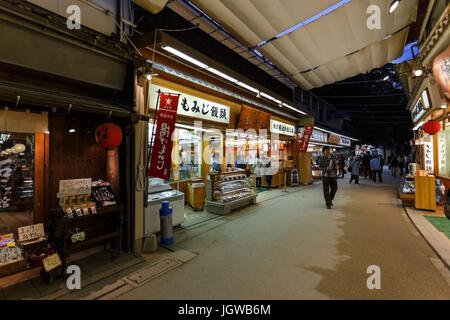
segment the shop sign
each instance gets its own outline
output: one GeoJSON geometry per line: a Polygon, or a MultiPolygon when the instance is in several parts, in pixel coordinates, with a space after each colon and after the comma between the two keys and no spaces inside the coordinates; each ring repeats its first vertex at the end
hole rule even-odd
{"type": "Polygon", "coordinates": [[[92,179],[90,178],[84,178],[86,179],[82,179],[60,180],[59,183],[59,190],[58,197],[60,198],[70,196],[80,195],[87,194],[91,194],[92,179]]]}
{"type": "Polygon", "coordinates": [[[340,142],[339,144],[344,146],[348,146],[351,147],[351,143],[350,139],[345,138],[343,137],[340,138],[340,142]]]}
{"type": "Polygon", "coordinates": [[[270,120],[270,129],[271,133],[275,133],[282,134],[290,136],[294,136],[295,134],[295,126],[285,123],[271,119],[270,120]]]}
{"type": "Polygon", "coordinates": [[[438,135],[438,140],[439,166],[439,174],[442,175],[446,172],[446,132],[439,132],[438,135]]]}
{"type": "Polygon", "coordinates": [[[300,148],[299,152],[304,153],[306,153],[308,149],[309,142],[311,138],[313,132],[313,128],[315,128],[311,125],[306,125],[303,131],[302,140],[301,138],[300,144],[300,148]]]}
{"type": "Polygon", "coordinates": [[[334,134],[330,134],[328,142],[331,143],[335,144],[339,144],[341,140],[341,137],[338,135],[334,134]]]}
{"type": "Polygon", "coordinates": [[[42,223],[37,224],[18,228],[18,232],[19,240],[20,242],[34,240],[39,238],[43,238],[45,236],[44,227],[42,223]]]}
{"type": "Polygon", "coordinates": [[[165,88],[155,85],[150,85],[150,108],[155,109],[159,90],[166,93],[176,94],[180,95],[178,103],[177,113],[181,115],[198,118],[204,120],[229,124],[230,120],[230,107],[196,97],[165,88]]]}
{"type": "Polygon", "coordinates": [[[179,100],[180,96],[167,93],[160,93],[159,108],[157,114],[157,123],[156,132],[154,137],[151,157],[150,167],[148,172],[148,176],[160,178],[169,181],[170,179],[171,158],[173,143],[172,137],[175,127],[179,100]]]}
{"type": "Polygon", "coordinates": [[[58,253],[56,253],[47,257],[42,260],[43,266],[46,272],[49,272],[54,269],[62,265],[62,262],[58,253]]]}
{"type": "Polygon", "coordinates": [[[433,173],[434,171],[434,166],[433,147],[433,143],[431,142],[425,142],[424,145],[424,149],[425,167],[425,171],[426,169],[429,173],[433,173]]]}
{"type": "Polygon", "coordinates": [[[253,129],[257,132],[260,130],[269,129],[270,121],[270,114],[268,113],[257,110],[244,105],[243,104],[241,111],[238,126],[239,130],[240,129],[246,130],[253,129]]]}
{"type": "Polygon", "coordinates": [[[415,105],[412,112],[413,118],[413,122],[417,122],[420,118],[425,112],[426,110],[430,108],[430,102],[428,92],[427,90],[424,90],[415,105]]]}
{"type": "Polygon", "coordinates": [[[447,99],[450,99],[450,44],[445,51],[439,55],[434,59],[433,66],[433,73],[442,92],[443,92],[447,99]]]}

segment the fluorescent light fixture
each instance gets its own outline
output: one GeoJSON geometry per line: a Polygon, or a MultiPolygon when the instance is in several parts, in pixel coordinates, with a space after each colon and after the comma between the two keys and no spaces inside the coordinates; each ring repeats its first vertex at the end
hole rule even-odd
{"type": "Polygon", "coordinates": [[[259,93],[259,90],[256,89],[242,82],[237,82],[237,86],[238,85],[246,89],[255,93],[259,93]]]}
{"type": "Polygon", "coordinates": [[[297,112],[305,115],[306,113],[291,106],[285,103],[281,104],[285,107],[286,107],[293,110],[297,112]]]}
{"type": "Polygon", "coordinates": [[[208,67],[207,65],[175,49],[169,46],[162,46],[163,49],[187,61],[200,67],[201,68],[207,69],[208,67]]]}
{"type": "Polygon", "coordinates": [[[321,131],[337,135],[354,141],[360,141],[357,139],[353,138],[342,135],[338,133],[337,133],[324,129],[315,126],[314,129],[317,129],[321,131]]]}
{"type": "Polygon", "coordinates": [[[389,12],[390,14],[394,12],[397,8],[399,4],[400,0],[393,0],[391,3],[389,10],[389,12]]]}
{"type": "Polygon", "coordinates": [[[423,73],[423,70],[421,69],[416,69],[418,70],[414,70],[413,72],[416,77],[420,77],[423,73]]]}
{"type": "Polygon", "coordinates": [[[238,83],[238,80],[235,79],[217,70],[213,68],[209,67],[207,70],[227,80],[234,83],[238,83]]]}
{"type": "Polygon", "coordinates": [[[277,104],[281,104],[281,101],[263,92],[260,92],[260,95],[264,97],[277,103],[277,104]]]}
{"type": "Polygon", "coordinates": [[[180,124],[176,123],[176,127],[181,128],[189,129],[194,130],[205,132],[209,132],[212,133],[216,131],[204,129],[203,128],[199,128],[192,126],[180,124]]]}
{"type": "Polygon", "coordinates": [[[412,130],[414,131],[418,130],[421,126],[422,127],[425,122],[423,121],[422,121],[412,130]]]}

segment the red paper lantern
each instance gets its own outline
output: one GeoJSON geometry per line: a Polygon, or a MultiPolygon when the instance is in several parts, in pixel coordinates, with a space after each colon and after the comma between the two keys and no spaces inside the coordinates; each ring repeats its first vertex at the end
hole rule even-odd
{"type": "Polygon", "coordinates": [[[95,131],[95,136],[96,142],[105,148],[114,148],[121,144],[122,138],[122,132],[119,126],[112,123],[106,123],[97,127],[95,131]]]}
{"type": "Polygon", "coordinates": [[[427,121],[429,122],[425,123],[423,127],[425,132],[428,134],[433,135],[438,132],[440,131],[441,127],[440,123],[437,121],[427,121]]]}

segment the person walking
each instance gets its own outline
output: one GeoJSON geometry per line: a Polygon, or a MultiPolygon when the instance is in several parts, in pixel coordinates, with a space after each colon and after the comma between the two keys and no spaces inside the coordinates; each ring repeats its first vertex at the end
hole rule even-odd
{"type": "Polygon", "coordinates": [[[340,176],[342,180],[345,176],[345,160],[343,155],[340,155],[338,162],[340,176]]]}
{"type": "Polygon", "coordinates": [[[353,180],[355,180],[355,184],[359,184],[359,176],[360,172],[361,160],[358,155],[351,160],[349,167],[349,172],[351,172],[351,177],[349,183],[351,184],[353,180]]]}
{"type": "Polygon", "coordinates": [[[403,155],[400,155],[398,159],[399,174],[401,178],[402,177],[404,172],[405,162],[403,155]]]}
{"type": "Polygon", "coordinates": [[[323,156],[318,159],[318,165],[322,172],[323,192],[326,204],[327,209],[331,209],[333,205],[333,201],[337,192],[338,187],[337,182],[337,162],[333,159],[329,146],[322,147],[323,156]]]}
{"type": "Polygon", "coordinates": [[[370,157],[370,152],[368,152],[363,156],[362,161],[362,163],[364,178],[368,179],[367,178],[367,177],[371,178],[370,163],[371,158],[370,157]]]}
{"type": "Polygon", "coordinates": [[[256,186],[257,190],[260,190],[261,186],[261,170],[262,164],[259,153],[256,154],[256,158],[254,161],[253,173],[255,174],[256,180],[256,186]]]}
{"type": "Polygon", "coordinates": [[[380,164],[380,160],[379,156],[374,156],[372,160],[371,159],[370,164],[372,172],[372,178],[375,183],[376,183],[376,180],[378,174],[378,176],[379,183],[382,183],[381,169],[380,164]]]}
{"type": "Polygon", "coordinates": [[[398,163],[397,155],[394,155],[392,158],[390,165],[391,167],[391,173],[394,178],[396,178],[397,177],[398,163]]]}
{"type": "Polygon", "coordinates": [[[273,175],[272,171],[270,158],[265,154],[262,155],[261,160],[262,166],[261,170],[261,174],[265,176],[265,179],[267,184],[267,188],[270,192],[271,188],[271,186],[272,176],[273,175]]]}

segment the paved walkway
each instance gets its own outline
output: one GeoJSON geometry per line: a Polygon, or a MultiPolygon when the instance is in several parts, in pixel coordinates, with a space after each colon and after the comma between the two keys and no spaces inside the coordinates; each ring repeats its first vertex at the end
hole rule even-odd
{"type": "Polygon", "coordinates": [[[348,180],[339,180],[339,189],[333,210],[326,210],[322,197],[321,185],[314,185],[275,199],[265,201],[234,214],[217,219],[195,228],[181,231],[176,234],[176,242],[179,247],[199,254],[193,260],[121,296],[120,299],[450,299],[449,277],[441,274],[433,263],[440,264],[435,254],[414,228],[396,199],[398,180],[391,179],[386,172],[384,184],[375,184],[371,181],[362,179],[359,185],[348,185],[348,180]],[[381,267],[381,290],[368,290],[366,286],[367,268],[370,264],[381,267]]]}

